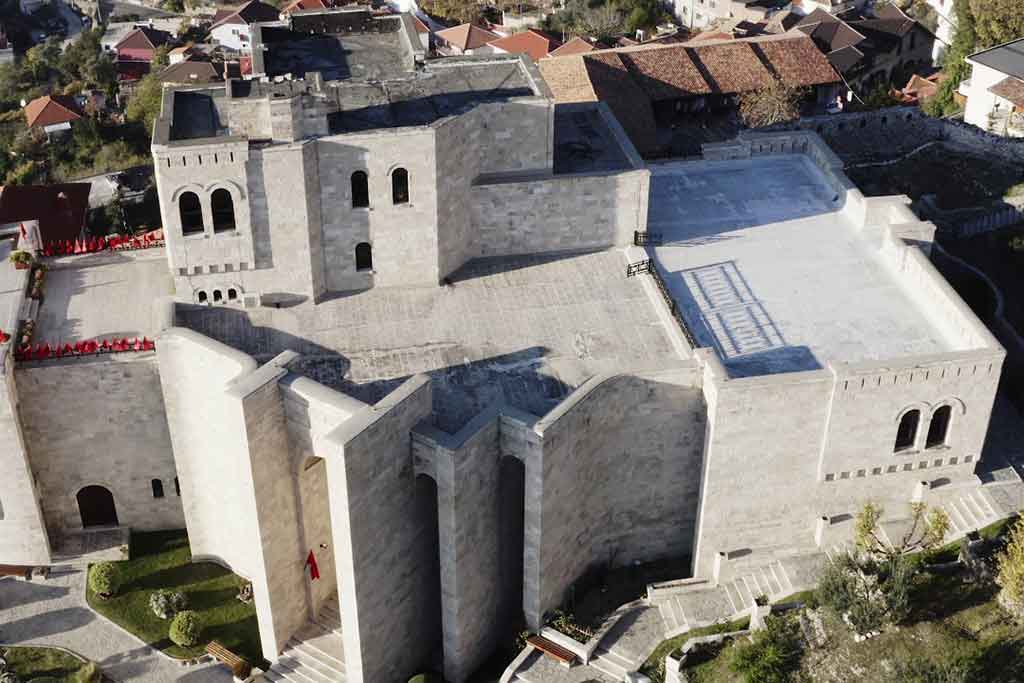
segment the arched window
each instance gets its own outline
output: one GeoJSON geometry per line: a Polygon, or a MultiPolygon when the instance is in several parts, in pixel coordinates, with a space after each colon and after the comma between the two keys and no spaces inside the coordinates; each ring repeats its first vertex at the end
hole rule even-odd
{"type": "Polygon", "coordinates": [[[213,299],[215,303],[219,303],[223,300],[223,296],[221,290],[217,289],[213,291],[213,299]]]}
{"type": "Polygon", "coordinates": [[[204,231],[202,210],[199,198],[197,194],[193,192],[183,192],[179,199],[179,210],[182,229],[183,234],[189,234],[200,233],[204,231]]]}
{"type": "Polygon", "coordinates": [[[359,271],[368,270],[372,270],[372,248],[370,244],[365,242],[357,244],[355,250],[356,270],[359,271]]]}
{"type": "Polygon", "coordinates": [[[199,290],[197,297],[199,303],[206,303],[208,300],[208,296],[206,290],[199,290]]]}
{"type": "Polygon", "coordinates": [[[351,176],[351,198],[353,208],[364,208],[369,206],[369,200],[368,177],[366,172],[362,171],[355,171],[351,176]]]}
{"type": "Polygon", "coordinates": [[[162,481],[159,479],[152,479],[151,482],[152,489],[152,493],[154,498],[164,498],[164,493],[162,481]]]}
{"type": "Polygon", "coordinates": [[[947,439],[952,410],[950,405],[944,405],[935,410],[932,414],[926,439],[926,448],[931,448],[945,445],[947,439]]]}
{"type": "Polygon", "coordinates": [[[920,410],[914,409],[904,414],[900,421],[897,433],[895,447],[895,451],[905,450],[914,446],[916,439],[918,427],[920,419],[920,410]]]}
{"type": "Polygon", "coordinates": [[[214,232],[219,232],[235,230],[236,226],[233,199],[230,192],[226,189],[220,188],[213,191],[211,198],[211,205],[214,228],[214,232]]]}
{"type": "Polygon", "coordinates": [[[409,199],[409,179],[407,170],[403,168],[396,168],[392,173],[392,188],[393,204],[399,204],[408,203],[409,199]]]}
{"type": "Polygon", "coordinates": [[[227,296],[229,301],[233,301],[237,299],[237,290],[233,288],[229,288],[227,292],[227,296]]]}

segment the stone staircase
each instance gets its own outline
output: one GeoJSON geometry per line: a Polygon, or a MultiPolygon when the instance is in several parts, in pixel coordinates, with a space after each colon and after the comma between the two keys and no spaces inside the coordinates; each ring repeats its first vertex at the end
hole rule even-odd
{"type": "Polygon", "coordinates": [[[947,500],[941,506],[949,518],[950,525],[947,534],[947,540],[953,540],[960,537],[973,530],[980,529],[1006,516],[988,497],[984,490],[978,488],[964,492],[958,497],[947,500]]]}
{"type": "Polygon", "coordinates": [[[340,613],[337,596],[324,604],[315,618],[310,621],[289,640],[284,650],[264,676],[267,681],[283,681],[291,683],[345,683],[344,648],[341,633],[340,613]]]}

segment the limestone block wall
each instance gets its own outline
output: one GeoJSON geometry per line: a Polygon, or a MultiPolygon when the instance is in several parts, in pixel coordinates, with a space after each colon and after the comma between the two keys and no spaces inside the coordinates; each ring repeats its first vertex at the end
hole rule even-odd
{"type": "Polygon", "coordinates": [[[500,610],[505,597],[502,590],[501,543],[514,540],[503,538],[500,522],[502,492],[500,479],[499,420],[495,414],[485,411],[454,436],[420,424],[412,434],[416,467],[437,481],[438,501],[444,666],[445,679],[453,683],[465,682],[496,646],[504,627],[500,610]]]}
{"type": "Polygon", "coordinates": [[[14,374],[13,356],[5,350],[0,350],[0,366],[3,372],[3,383],[0,395],[0,468],[5,473],[0,479],[0,563],[13,564],[48,564],[50,560],[50,547],[49,538],[44,522],[35,476],[30,466],[21,420],[18,411],[18,390],[14,374]]]}
{"type": "Polygon", "coordinates": [[[300,535],[299,542],[304,554],[313,550],[321,576],[320,580],[307,582],[312,613],[317,613],[325,602],[337,595],[336,568],[334,558],[333,536],[330,523],[326,462],[322,456],[326,451],[327,434],[350,416],[365,407],[364,403],[330,389],[310,379],[290,373],[279,382],[285,414],[285,422],[292,456],[291,467],[296,476],[300,535]]]}
{"type": "MultiPolygon", "coordinates": [[[[322,209],[322,257],[326,288],[331,291],[343,291],[373,286],[434,285],[439,283],[437,232],[438,207],[434,135],[430,128],[406,128],[326,137],[316,140],[322,209]],[[362,171],[368,174],[369,208],[352,207],[352,173],[362,171]],[[397,168],[407,169],[409,178],[409,202],[401,204],[392,202],[392,172],[397,168]],[[364,241],[372,246],[372,271],[356,271],[355,246],[364,241]]],[[[294,192],[285,186],[277,188],[279,192],[294,192]]]]}
{"type": "Polygon", "coordinates": [[[636,375],[598,376],[587,382],[533,427],[541,438],[539,454],[527,454],[524,612],[531,628],[540,627],[545,613],[562,603],[565,590],[593,565],[620,566],[635,562],[691,553],[705,440],[706,409],[696,364],[670,371],[636,375]]]}
{"type": "Polygon", "coordinates": [[[14,374],[18,387],[19,405],[30,461],[38,482],[46,524],[54,534],[83,528],[76,495],[83,486],[97,484],[106,487],[113,495],[119,524],[139,530],[174,529],[186,526],[181,501],[175,486],[176,471],[155,353],[146,353],[20,364],[14,374]],[[154,499],[151,481],[157,478],[162,484],[164,497],[154,499]]]}
{"type": "Polygon", "coordinates": [[[474,254],[486,257],[598,248],[630,244],[635,230],[646,230],[649,170],[639,169],[615,174],[552,175],[524,177],[510,176],[483,179],[472,187],[471,205],[474,230],[474,254]]]}
{"type": "Polygon", "coordinates": [[[435,503],[425,498],[437,492],[417,482],[410,446],[410,430],[430,414],[432,400],[429,378],[417,375],[373,406],[359,412],[331,434],[332,451],[326,456],[345,654],[347,679],[356,683],[405,680],[427,664],[441,637],[439,579],[433,572],[438,560],[435,503]]]}

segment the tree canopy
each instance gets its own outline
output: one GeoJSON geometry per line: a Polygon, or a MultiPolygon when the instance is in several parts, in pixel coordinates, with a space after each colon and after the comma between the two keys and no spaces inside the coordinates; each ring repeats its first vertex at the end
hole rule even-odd
{"type": "Polygon", "coordinates": [[[1024,3],[1019,0],[969,0],[970,11],[973,21],[973,28],[976,34],[976,49],[982,49],[1005,43],[1024,36],[1024,3]]]}

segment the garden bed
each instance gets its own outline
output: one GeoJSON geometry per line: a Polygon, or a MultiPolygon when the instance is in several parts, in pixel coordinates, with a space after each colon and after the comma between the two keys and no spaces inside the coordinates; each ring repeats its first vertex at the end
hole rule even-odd
{"type": "Polygon", "coordinates": [[[87,601],[93,609],[150,645],[175,658],[189,659],[203,655],[205,644],[215,640],[256,666],[263,662],[254,604],[241,603],[237,598],[241,578],[217,564],[206,562],[192,563],[186,531],[180,531],[133,533],[131,537],[130,559],[116,563],[122,583],[116,595],[103,600],[87,588],[87,601]],[[197,612],[203,626],[199,645],[181,648],[168,638],[169,620],[158,619],[149,606],[150,595],[159,590],[180,591],[187,595],[189,609],[197,612]]]}
{"type": "Polygon", "coordinates": [[[95,683],[100,680],[99,672],[94,664],[58,648],[33,646],[21,647],[12,646],[0,648],[0,655],[6,659],[8,668],[23,681],[45,679],[70,683],[95,683]]]}

